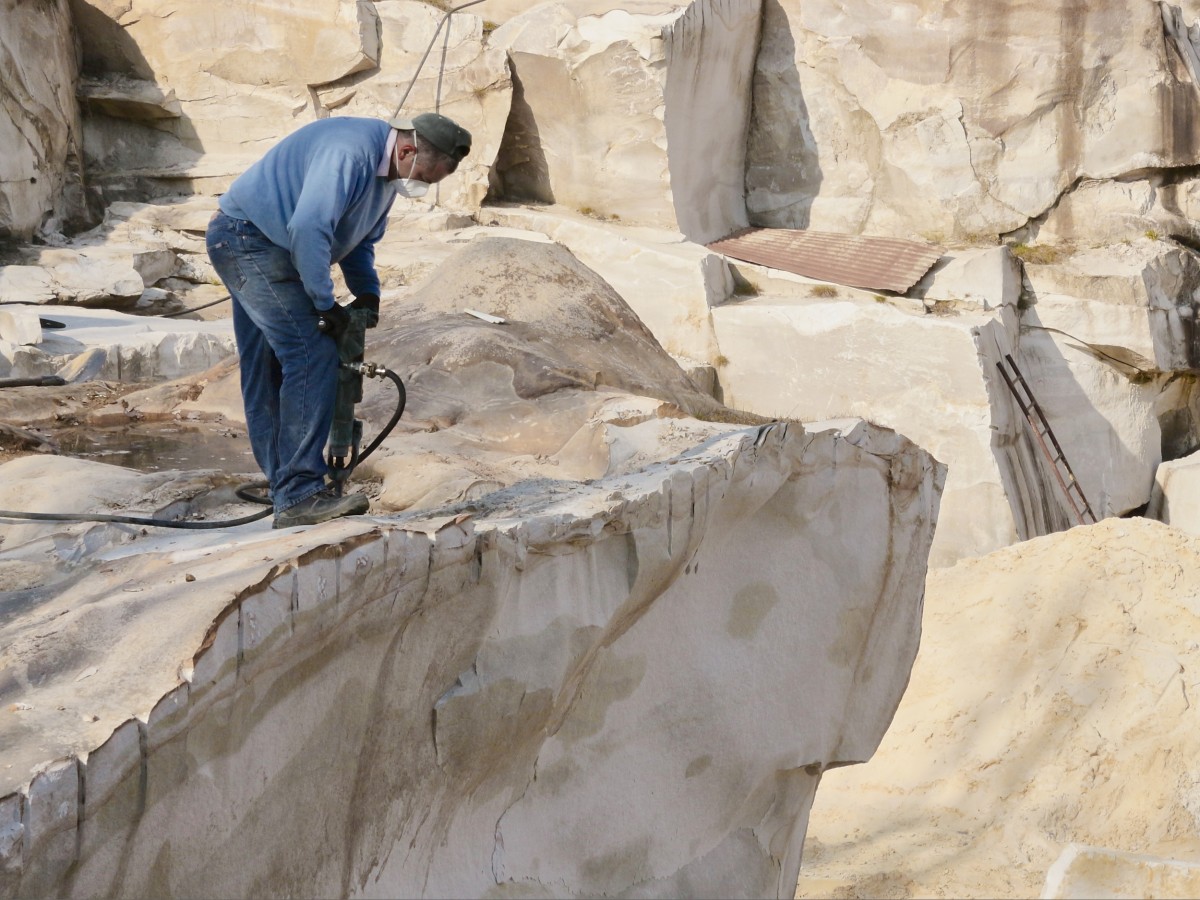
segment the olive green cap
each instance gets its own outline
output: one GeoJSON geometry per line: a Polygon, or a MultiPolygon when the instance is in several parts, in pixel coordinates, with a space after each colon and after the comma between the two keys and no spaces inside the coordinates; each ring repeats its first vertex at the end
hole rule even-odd
{"type": "Polygon", "coordinates": [[[395,117],[388,123],[394,128],[401,130],[414,130],[439,151],[459,162],[470,152],[472,139],[471,134],[451,119],[438,113],[422,113],[410,119],[406,117],[395,117]]]}

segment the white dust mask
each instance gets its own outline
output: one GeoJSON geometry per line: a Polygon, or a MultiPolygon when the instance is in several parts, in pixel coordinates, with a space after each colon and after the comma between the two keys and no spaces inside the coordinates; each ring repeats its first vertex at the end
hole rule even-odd
{"type": "Polygon", "coordinates": [[[405,197],[411,199],[418,199],[424,196],[427,192],[430,186],[428,183],[419,180],[408,178],[400,178],[390,181],[398,196],[405,197]]]}
{"type": "MultiPolygon", "coordinates": [[[[430,186],[428,183],[411,177],[393,179],[389,182],[399,196],[411,199],[418,199],[425,196],[430,186]]],[[[415,168],[415,156],[409,175],[415,168]]]]}

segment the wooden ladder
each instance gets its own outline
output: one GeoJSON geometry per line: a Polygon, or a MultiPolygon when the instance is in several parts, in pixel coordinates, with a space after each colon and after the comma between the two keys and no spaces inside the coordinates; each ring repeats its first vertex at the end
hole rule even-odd
{"type": "Polygon", "coordinates": [[[1056,438],[1046,417],[1011,355],[1007,354],[1003,357],[1012,371],[1011,376],[1000,361],[995,364],[1029,424],[1043,454],[1049,462],[1058,483],[1073,511],[1079,524],[1095,523],[1097,519],[1083,493],[1059,443],[1056,438]]]}

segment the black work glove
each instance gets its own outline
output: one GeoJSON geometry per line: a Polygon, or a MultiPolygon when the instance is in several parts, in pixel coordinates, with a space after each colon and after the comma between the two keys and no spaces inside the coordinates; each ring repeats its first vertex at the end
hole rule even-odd
{"type": "Polygon", "coordinates": [[[335,301],[331,308],[324,310],[319,310],[318,329],[335,340],[339,339],[351,322],[350,313],[335,301]]]}
{"type": "Polygon", "coordinates": [[[357,296],[350,305],[350,309],[353,310],[355,322],[365,328],[374,328],[378,324],[380,299],[377,294],[365,293],[357,296]]]}

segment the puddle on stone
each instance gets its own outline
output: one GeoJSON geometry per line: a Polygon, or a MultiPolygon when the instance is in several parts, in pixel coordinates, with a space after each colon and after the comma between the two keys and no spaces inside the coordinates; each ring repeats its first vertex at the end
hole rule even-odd
{"type": "Polygon", "coordinates": [[[141,423],[117,428],[73,428],[55,432],[54,438],[62,455],[95,460],[144,472],[175,470],[218,470],[232,474],[256,473],[258,468],[254,460],[248,439],[243,431],[215,426],[207,429],[170,423],[141,423]]]}

